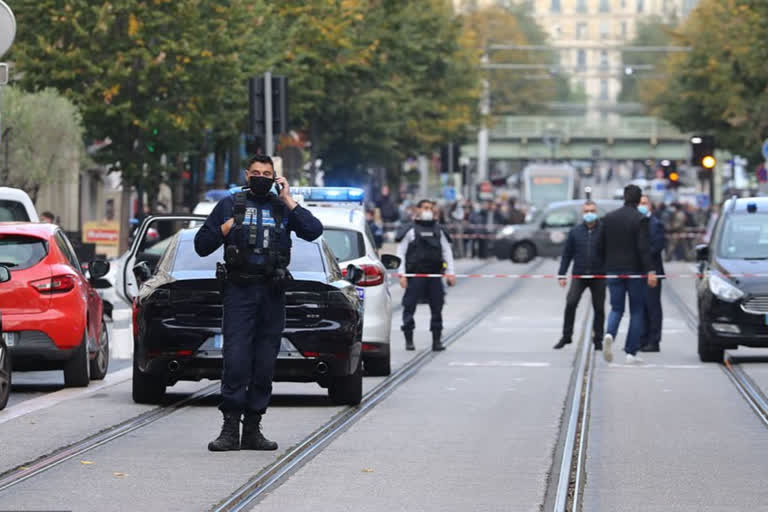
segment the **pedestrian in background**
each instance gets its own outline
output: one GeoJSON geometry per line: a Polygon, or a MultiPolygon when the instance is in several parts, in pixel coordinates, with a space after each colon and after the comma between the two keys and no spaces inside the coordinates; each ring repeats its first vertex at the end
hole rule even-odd
{"type": "MultiPolygon", "coordinates": [[[[400,241],[397,252],[401,260],[400,274],[445,274],[448,286],[453,286],[455,282],[454,264],[451,243],[434,216],[434,203],[426,198],[418,202],[418,214],[413,224],[400,241]]],[[[432,351],[444,350],[441,340],[442,326],[442,313],[445,291],[440,277],[406,277],[400,276],[400,284],[405,291],[402,301],[403,309],[402,318],[403,322],[402,329],[406,342],[406,350],[414,350],[413,333],[415,326],[414,315],[417,304],[424,299],[429,303],[431,315],[430,328],[432,335],[432,351]]]]}
{"type": "Polygon", "coordinates": [[[44,223],[55,223],[55,216],[52,212],[48,211],[45,211],[40,214],[40,221],[44,223]]]}
{"type": "Polygon", "coordinates": [[[626,297],[629,296],[630,322],[624,349],[627,364],[635,364],[644,362],[636,354],[639,349],[644,326],[644,307],[647,286],[656,287],[657,278],[652,266],[650,254],[648,218],[637,211],[642,195],[641,189],[635,185],[627,185],[624,190],[624,206],[607,214],[603,220],[598,240],[598,253],[604,263],[606,273],[612,275],[643,275],[643,278],[615,277],[608,279],[611,309],[603,342],[603,353],[605,360],[610,363],[613,359],[612,348],[625,307],[626,297]]]}
{"type": "Polygon", "coordinates": [[[383,230],[381,226],[376,222],[375,215],[375,210],[367,209],[366,212],[366,222],[370,230],[373,237],[373,240],[377,249],[381,248],[383,244],[383,230]]]}
{"type": "Polygon", "coordinates": [[[657,216],[653,215],[652,207],[648,197],[644,195],[638,207],[638,211],[649,219],[649,237],[650,255],[653,268],[658,278],[658,284],[654,287],[648,287],[646,291],[645,312],[645,320],[640,351],[645,352],[659,352],[662,330],[663,311],[661,302],[662,280],[665,273],[663,263],[662,253],[666,245],[666,240],[664,224],[657,216]]]}
{"type": "MultiPolygon", "coordinates": [[[[582,210],[583,222],[571,229],[563,249],[558,276],[559,285],[564,288],[567,283],[567,273],[569,265],[573,262],[572,274],[577,275],[599,275],[603,273],[603,266],[597,250],[600,226],[596,205],[593,201],[589,200],[584,203],[582,210]]],[[[572,342],[573,330],[577,306],[584,291],[589,287],[594,313],[592,339],[596,350],[602,350],[602,343],[605,319],[604,310],[606,291],[606,284],[604,279],[573,278],[567,294],[562,337],[553,348],[560,349],[572,342]]]]}

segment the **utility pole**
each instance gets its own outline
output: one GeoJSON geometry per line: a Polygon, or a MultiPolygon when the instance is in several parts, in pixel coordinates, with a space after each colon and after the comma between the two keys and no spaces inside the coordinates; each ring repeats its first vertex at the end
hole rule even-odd
{"type": "MultiPolygon", "coordinates": [[[[490,113],[490,85],[489,80],[486,76],[483,80],[483,89],[480,108],[481,118],[481,127],[478,133],[477,156],[477,175],[476,182],[482,182],[487,180],[488,176],[488,151],[489,135],[487,123],[487,118],[490,113]]],[[[481,64],[484,70],[488,66],[489,58],[487,52],[482,55],[481,64]]],[[[474,201],[476,194],[475,183],[471,183],[471,196],[474,201]]]]}

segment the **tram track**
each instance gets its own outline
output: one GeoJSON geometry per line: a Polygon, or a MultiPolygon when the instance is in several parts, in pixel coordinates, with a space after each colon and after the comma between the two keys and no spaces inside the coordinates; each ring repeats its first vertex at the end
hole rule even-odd
{"type": "MultiPolygon", "coordinates": [[[[765,358],[748,358],[736,356],[726,351],[724,359],[720,366],[730,381],[764,425],[768,428],[768,399],[760,388],[747,373],[741,363],[760,362],[766,362],[765,358]]],[[[665,290],[677,308],[683,315],[685,322],[694,332],[698,332],[698,318],[696,314],[671,286],[666,286],[665,290]]]]}
{"type": "MultiPolygon", "coordinates": [[[[150,425],[183,409],[201,402],[219,391],[220,386],[217,382],[203,388],[191,395],[180,400],[156,408],[106,428],[97,433],[53,451],[36,459],[26,462],[0,473],[0,494],[26,481],[36,477],[68,461],[150,425]]],[[[366,394],[359,406],[346,408],[333,419],[315,431],[303,442],[248,482],[260,481],[282,467],[280,474],[287,475],[284,466],[293,461],[287,469],[295,471],[309,460],[304,452],[308,447],[312,447],[312,454],[319,450],[316,442],[325,439],[323,446],[339,433],[344,430],[381,401],[434,357],[435,353],[425,349],[420,352],[397,371],[366,394]]],[[[448,346],[464,334],[492,311],[495,304],[513,294],[520,285],[516,283],[500,296],[495,298],[490,307],[483,309],[468,321],[462,324],[444,338],[444,344],[448,346]]],[[[474,266],[470,270],[475,271],[487,266],[493,262],[487,261],[474,266]]],[[[544,262],[539,259],[531,264],[527,270],[533,270],[544,262]]],[[[272,489],[273,483],[264,489],[272,489]]],[[[240,508],[234,508],[230,510],[243,510],[240,508]]]]}
{"type": "MultiPolygon", "coordinates": [[[[244,511],[258,503],[266,494],[275,490],[289,477],[298,471],[326,448],[332,441],[358,421],[439,354],[425,348],[398,370],[366,394],[359,405],[346,408],[333,418],[307,436],[273,463],[255,475],[233,493],[210,509],[214,512],[229,512],[244,511]]],[[[511,285],[503,292],[492,299],[485,308],[481,309],[443,338],[444,346],[449,346],[458,340],[489,315],[502,303],[515,294],[521,285],[520,280],[511,285]]],[[[544,261],[539,259],[529,266],[527,271],[536,270],[544,261]]]]}

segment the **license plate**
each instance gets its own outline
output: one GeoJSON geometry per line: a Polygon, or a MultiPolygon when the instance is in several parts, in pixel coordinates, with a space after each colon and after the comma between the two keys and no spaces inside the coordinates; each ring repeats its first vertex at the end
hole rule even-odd
{"type": "Polygon", "coordinates": [[[365,289],[360,287],[356,287],[357,292],[359,297],[361,301],[364,301],[365,295],[365,289]]]}
{"type": "Polygon", "coordinates": [[[6,346],[11,347],[15,346],[17,342],[18,337],[18,333],[14,332],[5,332],[3,333],[2,334],[2,338],[6,345],[6,346]]]}
{"type": "Polygon", "coordinates": [[[214,349],[217,350],[221,350],[223,346],[223,335],[221,334],[216,334],[214,337],[214,349]]]}

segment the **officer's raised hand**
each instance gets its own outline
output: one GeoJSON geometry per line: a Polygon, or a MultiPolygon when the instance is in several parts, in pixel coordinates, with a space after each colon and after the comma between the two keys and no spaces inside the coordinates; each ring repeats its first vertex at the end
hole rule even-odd
{"type": "Polygon", "coordinates": [[[296,201],[292,197],[290,191],[289,183],[285,177],[280,176],[275,178],[275,183],[277,184],[279,192],[278,196],[280,200],[284,202],[289,209],[293,209],[297,205],[296,201]]]}

